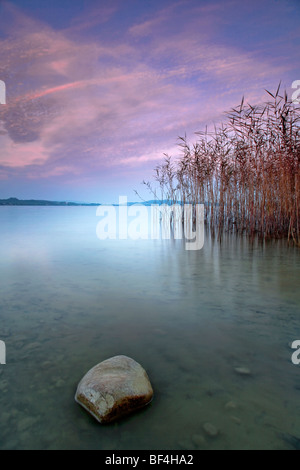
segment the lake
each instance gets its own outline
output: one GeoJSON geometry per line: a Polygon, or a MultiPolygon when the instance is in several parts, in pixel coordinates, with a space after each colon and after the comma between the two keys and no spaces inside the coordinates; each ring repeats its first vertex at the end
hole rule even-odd
{"type": "Polygon", "coordinates": [[[95,207],[0,207],[0,339],[6,343],[6,365],[0,365],[0,449],[192,450],[197,449],[294,449],[300,437],[300,366],[292,364],[290,343],[300,339],[300,250],[282,241],[262,243],[229,235],[224,237],[221,245],[206,233],[203,249],[187,252],[183,240],[98,240],[96,233],[98,221],[95,207]],[[154,399],[148,407],[129,417],[110,425],[100,425],[74,402],[77,384],[88,370],[101,361],[119,354],[130,356],[146,369],[154,389],[154,399]],[[210,436],[204,428],[206,423],[211,423],[218,431],[217,437],[210,436]],[[239,374],[237,368],[247,368],[250,375],[239,374]]]}

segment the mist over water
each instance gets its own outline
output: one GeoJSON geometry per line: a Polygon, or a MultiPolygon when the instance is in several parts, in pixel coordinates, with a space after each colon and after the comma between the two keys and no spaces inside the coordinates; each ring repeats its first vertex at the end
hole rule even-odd
{"type": "Polygon", "coordinates": [[[292,364],[290,343],[300,338],[300,262],[299,249],[280,241],[261,244],[232,236],[224,237],[221,245],[206,234],[203,250],[186,251],[184,240],[119,240],[98,240],[96,232],[98,220],[95,207],[0,207],[0,340],[5,341],[7,365],[0,365],[0,449],[190,449],[290,449],[292,441],[286,436],[300,436],[300,367],[292,364]],[[153,386],[155,395],[152,404],[134,415],[109,426],[101,426],[74,402],[74,396],[78,382],[89,369],[103,360],[118,354],[131,356],[145,367],[153,386]],[[212,423],[220,431],[217,437],[209,437],[202,428],[205,423],[212,423]],[[237,374],[236,368],[246,368],[252,373],[248,376],[237,374]]]}

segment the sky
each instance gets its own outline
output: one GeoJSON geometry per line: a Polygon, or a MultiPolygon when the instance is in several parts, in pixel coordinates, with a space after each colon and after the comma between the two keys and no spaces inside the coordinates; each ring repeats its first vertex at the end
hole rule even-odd
{"type": "Polygon", "coordinates": [[[6,83],[6,104],[0,104],[0,198],[10,197],[108,203],[118,202],[120,194],[136,201],[135,189],[144,198],[152,199],[141,183],[152,179],[155,167],[162,162],[165,154],[175,156],[179,154],[178,137],[186,135],[191,144],[197,140],[195,133],[226,119],[225,112],[239,104],[244,95],[246,103],[257,104],[267,100],[265,89],[275,92],[280,81],[290,96],[292,83],[300,78],[300,0],[111,0],[107,1],[97,0],[0,0],[0,79],[6,83]]]}

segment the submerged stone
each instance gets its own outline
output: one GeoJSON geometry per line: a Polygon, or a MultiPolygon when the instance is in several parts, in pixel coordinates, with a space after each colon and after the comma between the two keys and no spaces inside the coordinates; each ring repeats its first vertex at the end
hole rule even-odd
{"type": "Polygon", "coordinates": [[[150,403],[153,397],[153,390],[147,374],[140,364],[126,356],[115,356],[100,363],[90,370],[83,378],[78,386],[75,397],[76,402],[88,411],[95,419],[101,423],[108,423],[120,418],[141,408],[150,403]]]}
{"type": "Polygon", "coordinates": [[[203,425],[203,429],[206,434],[210,437],[216,437],[219,435],[219,431],[213,424],[209,423],[206,423],[203,425]]]}
{"type": "Polygon", "coordinates": [[[233,421],[235,424],[240,425],[242,424],[242,422],[239,418],[235,416],[231,416],[232,423],[233,421]]]}
{"type": "Polygon", "coordinates": [[[232,401],[228,402],[225,406],[225,409],[228,410],[235,410],[237,407],[236,403],[232,401]]]}
{"type": "Polygon", "coordinates": [[[205,438],[201,435],[199,434],[195,434],[192,436],[192,440],[195,445],[199,448],[204,447],[207,445],[205,438]]]}
{"type": "Polygon", "coordinates": [[[235,372],[239,375],[246,376],[250,376],[252,375],[250,370],[248,368],[244,367],[237,367],[239,368],[235,368],[235,372]]]}

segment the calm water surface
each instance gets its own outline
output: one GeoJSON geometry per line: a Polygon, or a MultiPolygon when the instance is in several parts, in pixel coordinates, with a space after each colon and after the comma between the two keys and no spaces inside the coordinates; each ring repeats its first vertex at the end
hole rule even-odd
{"type": "Polygon", "coordinates": [[[290,342],[300,338],[300,251],[281,242],[272,242],[264,246],[232,237],[225,238],[221,246],[207,237],[201,251],[186,251],[183,241],[155,240],[99,240],[96,236],[96,208],[73,207],[0,207],[0,339],[5,341],[7,349],[7,365],[0,366],[0,449],[158,449],[289,449],[298,442],[289,436],[300,437],[300,367],[292,364],[290,342]],[[103,360],[118,354],[131,356],[147,370],[155,392],[153,403],[137,414],[109,426],[101,426],[74,402],[74,395],[78,382],[89,369],[103,360]],[[205,435],[203,425],[209,422],[219,430],[218,438],[205,435]],[[249,368],[252,375],[246,378],[234,372],[237,367],[249,368]]]}

